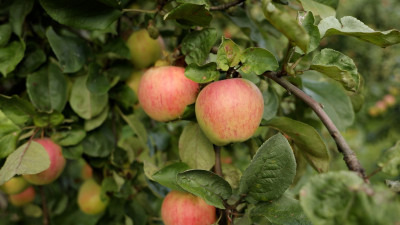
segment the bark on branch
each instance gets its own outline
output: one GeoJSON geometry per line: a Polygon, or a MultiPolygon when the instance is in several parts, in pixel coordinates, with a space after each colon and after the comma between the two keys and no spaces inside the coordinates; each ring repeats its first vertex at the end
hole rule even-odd
{"type": "Polygon", "coordinates": [[[273,80],[283,87],[288,91],[305,102],[317,115],[326,127],[336,143],[338,150],[343,154],[343,158],[349,170],[356,172],[359,176],[363,178],[365,182],[369,182],[364,170],[356,156],[356,155],[352,150],[333,122],[323,109],[322,105],[309,96],[300,89],[281,76],[280,72],[276,72],[266,71],[263,75],[273,80]]]}
{"type": "Polygon", "coordinates": [[[212,6],[210,7],[210,11],[222,11],[230,8],[231,7],[235,6],[239,4],[240,4],[246,0],[234,0],[234,1],[224,4],[216,6],[212,6]]]}

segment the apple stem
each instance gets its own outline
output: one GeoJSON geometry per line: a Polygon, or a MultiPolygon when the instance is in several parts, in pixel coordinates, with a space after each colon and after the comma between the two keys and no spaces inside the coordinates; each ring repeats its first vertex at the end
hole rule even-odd
{"type": "Polygon", "coordinates": [[[235,0],[233,1],[228,3],[215,6],[211,6],[210,9],[210,11],[222,11],[228,9],[232,7],[240,4],[246,1],[244,0],[235,0]]]}
{"type": "Polygon", "coordinates": [[[49,223],[48,217],[49,218],[47,207],[47,204],[44,190],[44,186],[40,186],[40,190],[42,203],[43,217],[43,225],[48,225],[49,223]]]}
{"type": "Polygon", "coordinates": [[[215,157],[215,173],[221,177],[223,177],[221,162],[221,156],[220,152],[221,148],[222,147],[214,145],[215,157]]]}
{"type": "Polygon", "coordinates": [[[268,71],[263,74],[263,76],[270,78],[283,87],[288,91],[292,93],[303,101],[313,110],[323,123],[336,143],[339,152],[343,154],[343,158],[349,170],[356,172],[367,183],[369,183],[368,177],[366,176],[365,171],[354,152],[350,147],[333,122],[323,109],[320,104],[300,89],[291,83],[286,79],[282,77],[285,72],[278,72],[268,71]]]}

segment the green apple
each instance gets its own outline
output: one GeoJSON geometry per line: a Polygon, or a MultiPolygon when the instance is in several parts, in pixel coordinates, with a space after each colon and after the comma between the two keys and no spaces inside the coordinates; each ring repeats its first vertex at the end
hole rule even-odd
{"type": "Polygon", "coordinates": [[[21,206],[26,205],[30,203],[34,200],[35,196],[35,191],[33,187],[31,186],[30,186],[20,193],[19,194],[9,195],[9,201],[12,205],[17,206],[21,206]]]}
{"type": "Polygon", "coordinates": [[[5,193],[11,195],[21,193],[24,189],[25,191],[26,187],[30,184],[22,177],[13,177],[8,181],[4,183],[4,184],[0,186],[0,190],[1,190],[5,193]]]}
{"type": "Polygon", "coordinates": [[[211,83],[201,90],[196,100],[195,111],[198,123],[205,134],[211,142],[218,146],[222,146],[232,142],[243,142],[251,137],[259,126],[262,118],[264,106],[263,97],[261,92],[255,84],[247,80],[239,78],[235,78],[218,81],[211,83]]]}
{"type": "Polygon", "coordinates": [[[101,196],[101,189],[100,185],[96,183],[97,182],[93,179],[89,179],[84,182],[79,189],[78,196],[78,205],[82,212],[87,213],[85,214],[93,215],[102,213],[106,208],[108,204],[109,200],[105,195],[103,199],[101,196]]]}

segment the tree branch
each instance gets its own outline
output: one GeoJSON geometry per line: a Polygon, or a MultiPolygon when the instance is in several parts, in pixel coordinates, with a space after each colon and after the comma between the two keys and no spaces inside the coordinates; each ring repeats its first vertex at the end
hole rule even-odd
{"type": "Polygon", "coordinates": [[[223,177],[221,162],[221,157],[220,153],[221,147],[219,146],[214,145],[215,157],[215,165],[214,170],[215,168],[215,173],[221,177],[223,177]]]}
{"type": "Polygon", "coordinates": [[[44,191],[44,187],[42,185],[40,188],[41,199],[42,201],[43,218],[43,225],[48,225],[49,223],[49,217],[47,205],[46,199],[44,191]]]}
{"type": "Polygon", "coordinates": [[[229,3],[224,4],[216,6],[212,6],[210,7],[210,11],[222,11],[230,8],[231,7],[238,5],[246,1],[244,0],[235,0],[229,3]]]}
{"type": "Polygon", "coordinates": [[[289,82],[289,81],[281,77],[283,74],[280,72],[276,72],[267,71],[263,75],[273,80],[283,87],[288,91],[296,96],[305,102],[317,115],[323,123],[335,141],[338,149],[343,155],[343,158],[349,170],[356,172],[359,176],[363,178],[365,182],[369,183],[369,182],[364,170],[356,156],[356,155],[352,150],[333,122],[323,109],[322,105],[309,96],[297,87],[289,82]]]}

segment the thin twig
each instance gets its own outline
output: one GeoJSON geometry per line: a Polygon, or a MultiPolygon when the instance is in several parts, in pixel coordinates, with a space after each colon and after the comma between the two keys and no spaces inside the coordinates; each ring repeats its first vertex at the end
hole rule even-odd
{"type": "Polygon", "coordinates": [[[382,167],[378,167],[380,168],[375,169],[372,173],[367,176],[367,179],[369,179],[373,176],[382,171],[382,167]]]}
{"type": "Polygon", "coordinates": [[[45,195],[44,190],[44,186],[40,186],[41,199],[42,203],[43,217],[43,225],[47,225],[49,224],[49,220],[48,217],[49,219],[47,204],[45,195]]]}
{"type": "Polygon", "coordinates": [[[230,8],[231,7],[238,5],[246,1],[244,0],[236,0],[234,1],[233,1],[229,3],[224,4],[216,6],[212,6],[210,7],[210,11],[222,11],[230,8]]]}
{"type": "Polygon", "coordinates": [[[296,96],[305,102],[317,115],[323,123],[335,141],[338,149],[343,155],[343,158],[349,170],[356,172],[359,176],[363,178],[365,182],[369,183],[369,182],[364,170],[356,156],[333,122],[323,109],[321,104],[316,101],[305,93],[300,89],[294,85],[284,78],[280,77],[280,73],[276,72],[267,71],[263,75],[273,80],[283,87],[288,91],[296,96]]]}
{"type": "Polygon", "coordinates": [[[139,9],[124,9],[121,11],[126,12],[141,13],[148,13],[150,14],[158,12],[158,9],[149,10],[139,9]]]}
{"type": "Polygon", "coordinates": [[[221,162],[221,157],[220,153],[221,147],[219,146],[214,145],[215,157],[215,173],[221,177],[223,177],[221,162]]]}

